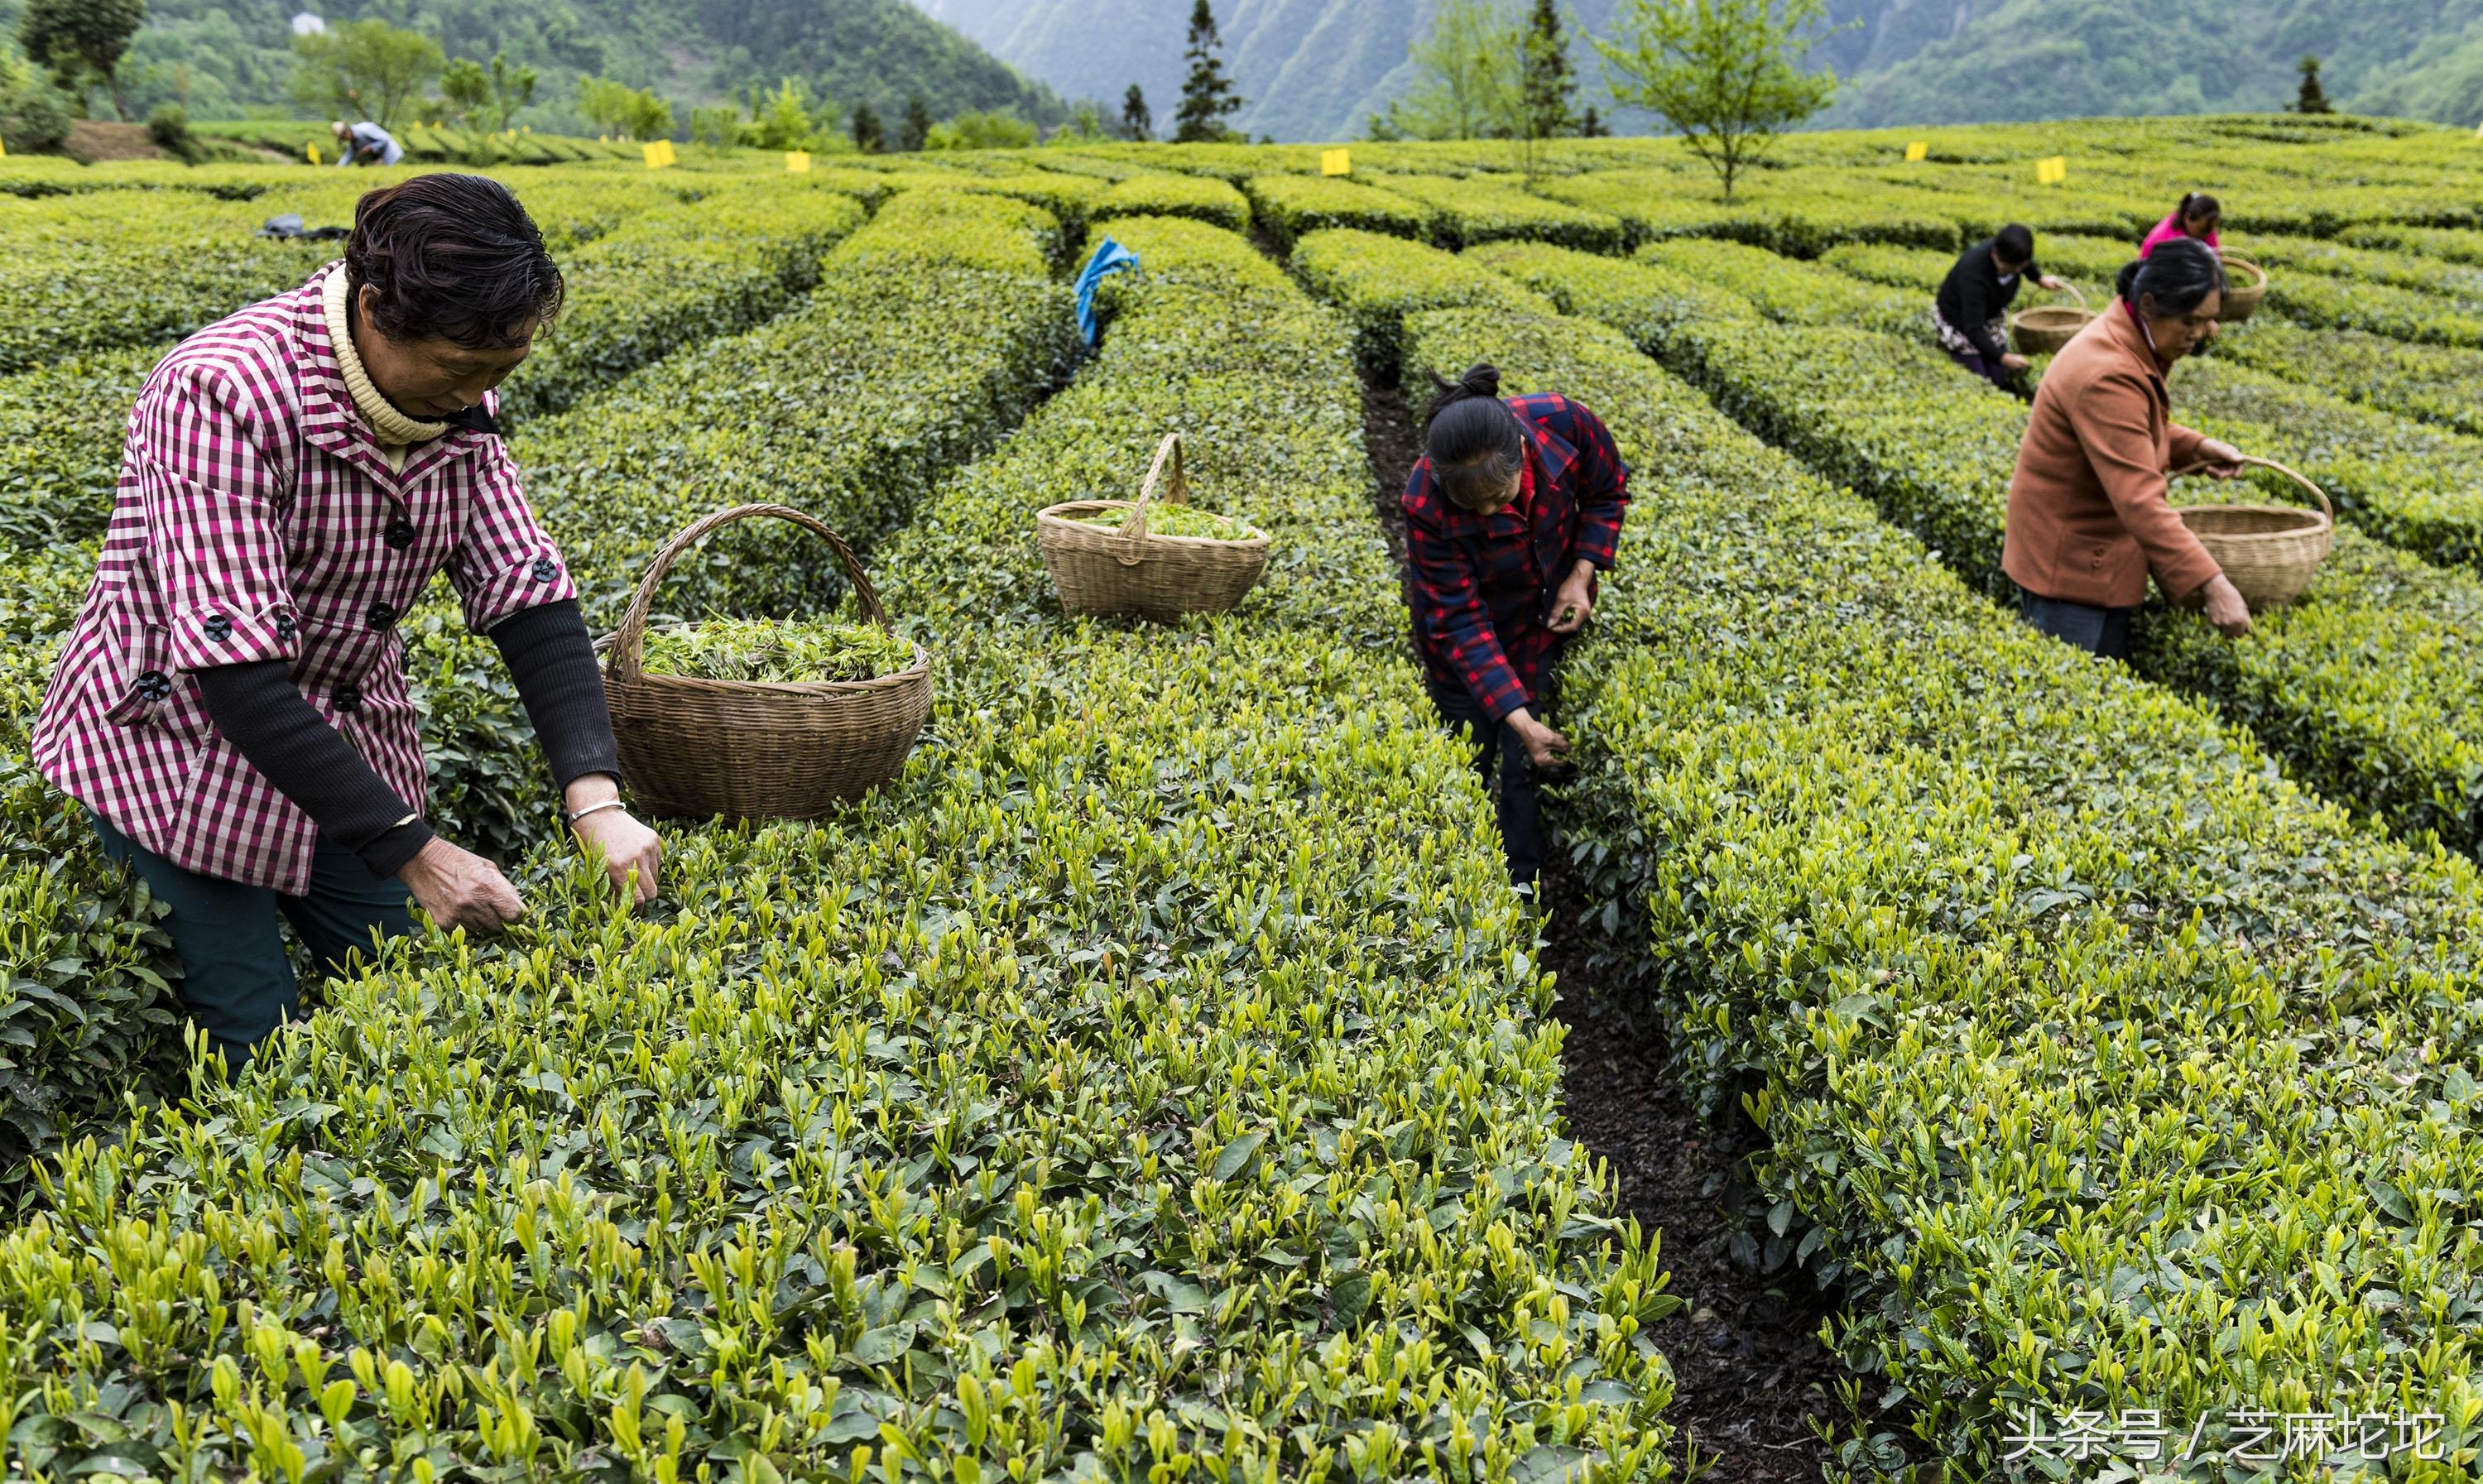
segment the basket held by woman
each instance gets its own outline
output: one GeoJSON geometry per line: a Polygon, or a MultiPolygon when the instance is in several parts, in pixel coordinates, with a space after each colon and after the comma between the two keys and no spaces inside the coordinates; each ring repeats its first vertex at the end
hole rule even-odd
{"type": "Polygon", "coordinates": [[[746,819],[814,819],[897,776],[932,708],[929,659],[918,644],[905,670],[865,680],[763,681],[647,673],[642,650],[655,590],[681,555],[718,526],[758,516],[789,520],[825,538],[851,581],[863,622],[888,630],[885,609],[864,568],[834,530],[802,511],[777,504],[750,504],[714,512],[680,532],[656,554],[609,643],[604,680],[625,783],[647,812],[674,817],[746,819]]]}
{"type": "MultiPolygon", "coordinates": [[[[2289,603],[2300,596],[2331,549],[2334,530],[2334,508],[2318,485],[2276,461],[2245,455],[2240,462],[2277,471],[2309,490],[2317,503],[2317,511],[2283,505],[2224,503],[2178,506],[2175,509],[2252,608],[2289,603]]],[[[2176,472],[2185,475],[2206,466],[2196,464],[2176,472]]]]}
{"type": "Polygon", "coordinates": [[[2072,284],[2068,284],[2069,291],[2077,301],[2076,305],[2050,305],[2028,308],[2012,317],[2010,326],[2014,346],[2018,353],[2030,356],[2055,354],[2067,346],[2096,316],[2087,306],[2084,295],[2072,284]]]}
{"type": "Polygon", "coordinates": [[[1055,504],[1037,513],[1037,543],[1063,607],[1071,613],[1139,616],[1167,623],[1188,613],[1219,613],[1235,607],[1263,575],[1270,545],[1269,537],[1233,522],[1234,537],[1159,534],[1149,528],[1150,510],[1187,506],[1188,495],[1178,432],[1161,441],[1135,500],[1083,500],[1055,504]],[[1117,525],[1098,523],[1117,517],[1117,525]],[[1163,502],[1156,504],[1160,484],[1163,502]]]}
{"type": "Polygon", "coordinates": [[[2259,306],[2268,289],[2269,276],[2266,270],[2247,257],[2228,252],[2221,257],[2229,282],[2222,297],[2217,318],[2219,322],[2229,324],[2248,320],[2259,306]]]}

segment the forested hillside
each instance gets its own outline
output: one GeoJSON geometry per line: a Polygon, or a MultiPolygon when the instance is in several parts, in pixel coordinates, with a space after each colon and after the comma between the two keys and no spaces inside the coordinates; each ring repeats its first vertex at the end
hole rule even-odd
{"type": "MultiPolygon", "coordinates": [[[[607,75],[688,104],[725,96],[746,84],[798,76],[849,109],[861,101],[893,115],[918,91],[940,119],[970,109],[1011,108],[1031,119],[1058,119],[1064,110],[1050,90],[1025,80],[972,40],[899,0],[555,0],[520,4],[489,0],[148,0],[149,21],[132,44],[133,103],[141,110],[167,98],[186,102],[196,118],[230,117],[249,105],[283,102],[290,65],[290,18],[307,9],[332,25],[374,14],[436,37],[449,56],[488,57],[499,49],[545,71],[541,101],[520,119],[541,127],[574,127],[574,81],[584,74],[607,75]]],[[[13,33],[17,0],[0,0],[0,20],[13,33]]]]}
{"type": "MultiPolygon", "coordinates": [[[[2294,95],[2296,64],[2307,51],[2323,57],[2329,93],[2345,107],[2470,125],[2483,117],[2483,0],[1830,0],[1839,27],[1817,53],[1851,83],[1823,124],[1882,124],[2271,109],[2294,95]]],[[[1247,103],[1236,124],[1281,140],[1349,137],[1408,85],[1407,45],[1428,22],[1430,0],[1231,0],[1216,7],[1234,74],[1247,103]]],[[[1070,93],[1114,96],[1133,80],[1160,100],[1178,89],[1188,0],[915,0],[1028,73],[1070,93]]],[[[1577,0],[1565,8],[1577,25],[1608,31],[1618,0],[1577,0]]],[[[1600,91],[1600,69],[1589,52],[1580,61],[1590,97],[1600,91]]]]}

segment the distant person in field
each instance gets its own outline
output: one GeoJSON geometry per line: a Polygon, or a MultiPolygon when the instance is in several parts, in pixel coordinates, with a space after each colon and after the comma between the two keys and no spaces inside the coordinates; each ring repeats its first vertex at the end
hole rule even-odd
{"type": "Polygon", "coordinates": [[[2203,193],[2191,193],[2184,196],[2175,210],[2153,227],[2142,241],[2139,252],[2142,259],[2148,257],[2165,242],[2185,238],[2203,242],[2209,250],[2219,250],[2218,230],[2221,220],[2221,208],[2215,197],[2203,193]]]}
{"type": "Polygon", "coordinates": [[[327,967],[412,927],[411,899],[442,927],[497,932],[524,908],[495,866],[436,835],[422,816],[427,769],[399,624],[443,570],[472,629],[494,640],[543,746],[573,834],[644,898],[654,890],[659,840],[619,806],[618,760],[600,672],[566,563],[532,513],[494,419],[496,387],[560,306],[564,283],[535,225],[505,187],[486,177],[434,172],[363,196],[343,256],[294,289],[197,331],[169,354],[148,377],[129,420],[116,503],[94,580],[61,653],[32,734],[32,756],[42,774],[88,809],[106,854],[132,866],[168,909],[184,1006],[234,1072],[300,1004],[279,916],[327,967]]]}
{"type": "Polygon", "coordinates": [[[402,160],[404,152],[401,146],[386,129],[374,122],[366,120],[349,125],[341,119],[332,122],[332,134],[335,137],[338,152],[337,165],[372,165],[394,166],[402,160]]]}
{"type": "Polygon", "coordinates": [[[2006,350],[2007,313],[2023,280],[2030,278],[2049,291],[2061,292],[2062,280],[2044,274],[2034,262],[2034,237],[2029,227],[2012,223],[1991,238],[1975,243],[1960,255],[1937,291],[1933,314],[1936,335],[1955,362],[1999,385],[2030,364],[2028,358],[2006,350]]]}
{"type": "Polygon", "coordinates": [[[2205,462],[2220,479],[2241,472],[2235,447],[2170,421],[2167,375],[2173,363],[2215,336],[2225,278],[2219,259],[2203,242],[2176,238],[2120,274],[2116,302],[2054,358],[2036,394],[2008,494],[2003,569],[2019,589],[2025,619],[2039,629],[2100,656],[2126,659],[2131,617],[2145,597],[2150,570],[2169,599],[2203,602],[2207,620],[2228,638],[2246,634],[2252,623],[2247,602],[2167,501],[2168,471],[2205,462]]]}
{"type": "Polygon", "coordinates": [[[1424,454],[1411,470],[1402,503],[1407,525],[1407,595],[1415,641],[1433,703],[1452,731],[1471,731],[1485,783],[1499,771],[1498,818],[1512,882],[1532,885],[1539,872],[1542,851],[1535,770],[1557,765],[1570,744],[1543,720],[1557,654],[1593,614],[1597,571],[1613,568],[1625,509],[1627,469],[1606,426],[1583,405],[1552,392],[1502,398],[1495,367],[1478,363],[1453,384],[1433,376],[1435,394],[1425,418],[1424,454]]]}

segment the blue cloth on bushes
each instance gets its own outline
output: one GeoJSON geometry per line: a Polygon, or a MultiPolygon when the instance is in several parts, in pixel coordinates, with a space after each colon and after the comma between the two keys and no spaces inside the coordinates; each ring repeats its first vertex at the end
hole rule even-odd
{"type": "Polygon", "coordinates": [[[1076,284],[1076,307],[1081,331],[1087,344],[1093,346],[1099,342],[1100,329],[1093,311],[1094,294],[1103,278],[1115,271],[1137,268],[1138,256],[1108,236],[1098,246],[1081,272],[1076,284]]]}

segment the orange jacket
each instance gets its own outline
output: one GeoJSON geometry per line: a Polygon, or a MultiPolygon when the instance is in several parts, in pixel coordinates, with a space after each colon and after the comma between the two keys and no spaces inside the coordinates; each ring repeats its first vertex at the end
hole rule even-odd
{"type": "Polygon", "coordinates": [[[2019,587],[2040,596],[2106,607],[2133,607],[2144,601],[2149,568],[2169,597],[2185,598],[2219,574],[2219,567],[2166,501],[2167,470],[2195,461],[2203,435],[2170,421],[2167,381],[2141,326],[2117,301],[2059,353],[2042,378],[2009,490],[2002,569],[2019,587]]]}

